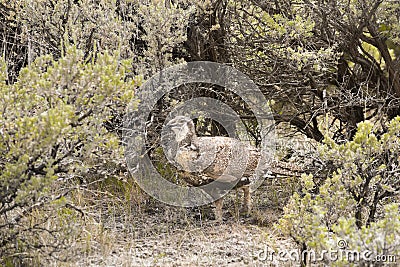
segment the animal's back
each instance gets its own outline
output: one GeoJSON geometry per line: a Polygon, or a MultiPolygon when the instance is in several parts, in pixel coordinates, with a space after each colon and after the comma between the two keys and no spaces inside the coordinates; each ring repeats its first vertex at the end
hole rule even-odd
{"type": "Polygon", "coordinates": [[[216,179],[225,172],[234,176],[238,179],[245,177],[249,177],[253,175],[257,167],[258,161],[260,157],[260,153],[257,148],[251,145],[233,138],[225,137],[199,137],[197,140],[197,144],[200,153],[211,154],[214,158],[209,166],[203,171],[213,178],[216,179]]]}

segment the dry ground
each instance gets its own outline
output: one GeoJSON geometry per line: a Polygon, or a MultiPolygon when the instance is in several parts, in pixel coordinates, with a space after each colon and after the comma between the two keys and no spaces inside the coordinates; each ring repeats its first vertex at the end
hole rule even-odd
{"type": "Polygon", "coordinates": [[[106,236],[106,240],[92,241],[92,251],[87,255],[82,257],[76,262],[76,266],[245,266],[281,266],[278,261],[272,262],[268,260],[260,260],[261,253],[269,249],[289,249],[294,245],[282,238],[269,228],[257,226],[246,222],[237,222],[229,221],[219,225],[211,221],[195,224],[177,222],[174,226],[168,221],[161,221],[154,215],[143,219],[138,225],[132,225],[131,229],[109,230],[106,236]]]}
{"type": "MultiPolygon", "coordinates": [[[[93,214],[92,219],[87,221],[82,233],[82,238],[74,247],[81,251],[80,255],[74,259],[74,266],[297,266],[297,262],[283,262],[274,257],[266,260],[262,259],[266,250],[273,250],[292,249],[296,246],[286,238],[282,237],[273,225],[281,215],[283,206],[292,189],[287,187],[283,188],[275,181],[267,181],[253,197],[255,206],[253,214],[249,217],[239,214],[241,193],[231,192],[224,205],[224,222],[219,224],[214,220],[211,206],[190,209],[171,207],[152,200],[140,209],[132,208],[126,213],[127,208],[120,205],[115,201],[111,201],[103,209],[102,214],[93,214]]],[[[107,201],[102,201],[104,206],[107,201]]]]}

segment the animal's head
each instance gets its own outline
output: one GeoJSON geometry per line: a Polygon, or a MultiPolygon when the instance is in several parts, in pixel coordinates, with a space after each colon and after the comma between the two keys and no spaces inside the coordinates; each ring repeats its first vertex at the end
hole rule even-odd
{"type": "Polygon", "coordinates": [[[193,121],[189,117],[183,116],[178,116],[168,122],[167,125],[175,134],[175,139],[178,143],[188,138],[190,139],[194,137],[195,137],[195,129],[193,121]]]}

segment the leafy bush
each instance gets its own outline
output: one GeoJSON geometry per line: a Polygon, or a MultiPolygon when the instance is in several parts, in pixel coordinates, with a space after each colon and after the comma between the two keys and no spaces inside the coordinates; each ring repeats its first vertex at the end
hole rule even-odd
{"type": "Polygon", "coordinates": [[[118,124],[114,123],[116,114],[121,114],[132,97],[136,85],[135,80],[125,78],[132,62],[118,60],[119,56],[106,53],[99,53],[94,56],[95,60],[89,62],[84,59],[84,52],[70,45],[60,59],[56,61],[50,56],[39,57],[29,66],[21,70],[17,83],[9,85],[5,81],[7,76],[5,63],[1,60],[0,107],[1,114],[0,122],[0,260],[14,261],[18,259],[23,260],[34,256],[45,258],[58,252],[70,242],[69,233],[73,233],[74,219],[78,214],[71,204],[66,202],[64,196],[73,189],[71,181],[84,181],[90,179],[104,179],[114,176],[125,170],[123,152],[118,135],[118,124]]]}
{"type": "MultiPolygon", "coordinates": [[[[302,182],[303,188],[301,194],[295,193],[285,209],[285,214],[279,223],[280,229],[305,247],[320,252],[324,250],[330,251],[338,249],[337,242],[344,240],[345,247],[338,247],[359,252],[368,251],[370,258],[381,255],[398,255],[400,246],[400,218],[398,206],[400,167],[400,116],[390,122],[386,133],[379,135],[373,129],[372,123],[368,122],[359,123],[357,132],[353,140],[347,143],[338,145],[328,138],[325,139],[325,144],[321,150],[321,157],[323,162],[336,172],[324,178],[315,178],[311,175],[302,175],[302,182]]],[[[339,265],[347,263],[352,260],[345,257],[338,261],[331,262],[339,265]]],[[[358,263],[367,262],[367,259],[361,259],[358,263]]],[[[331,260],[325,257],[326,262],[331,260]]]]}
{"type": "Polygon", "coordinates": [[[133,60],[135,73],[145,75],[154,74],[155,71],[168,66],[173,62],[180,61],[183,56],[181,52],[177,53],[177,49],[186,39],[187,26],[189,22],[189,17],[194,11],[193,5],[186,0],[174,4],[156,0],[144,1],[121,0],[117,1],[101,1],[83,0],[78,1],[62,0],[56,2],[48,0],[40,1],[20,0],[16,1],[8,1],[0,4],[0,14],[4,17],[0,20],[3,25],[0,29],[4,38],[0,51],[4,55],[9,68],[9,79],[14,81],[20,69],[33,61],[36,57],[47,54],[51,54],[58,59],[66,45],[73,43],[76,47],[84,52],[86,58],[90,57],[94,52],[118,51],[121,58],[125,59],[129,58],[133,60]]]}

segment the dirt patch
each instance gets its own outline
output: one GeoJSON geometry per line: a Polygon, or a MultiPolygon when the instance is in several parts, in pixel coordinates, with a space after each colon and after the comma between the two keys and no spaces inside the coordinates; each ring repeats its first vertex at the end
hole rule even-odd
{"type": "Polygon", "coordinates": [[[213,209],[211,205],[198,208],[180,208],[168,206],[149,198],[142,208],[132,208],[123,201],[107,200],[103,198],[93,213],[93,218],[86,223],[81,238],[74,249],[80,251],[79,256],[74,259],[74,266],[297,266],[298,262],[283,262],[274,257],[265,259],[265,251],[276,251],[297,248],[288,238],[280,235],[273,226],[278,220],[282,214],[282,209],[293,190],[289,188],[286,182],[281,184],[276,181],[268,180],[253,195],[254,209],[250,217],[240,213],[243,195],[241,190],[231,192],[226,198],[224,204],[224,223],[217,223],[214,219],[213,209]]]}
{"type": "Polygon", "coordinates": [[[199,219],[196,213],[204,212],[206,218],[207,211],[196,211],[167,207],[152,214],[147,213],[138,216],[128,224],[124,218],[109,220],[102,227],[104,232],[87,242],[91,249],[85,253],[75,262],[75,266],[245,266],[282,266],[282,264],[272,259],[260,260],[261,253],[270,250],[288,249],[293,248],[293,244],[282,237],[270,227],[259,226],[254,224],[254,218],[242,218],[236,219],[225,211],[225,221],[219,224],[214,220],[205,218],[199,219]]]}

